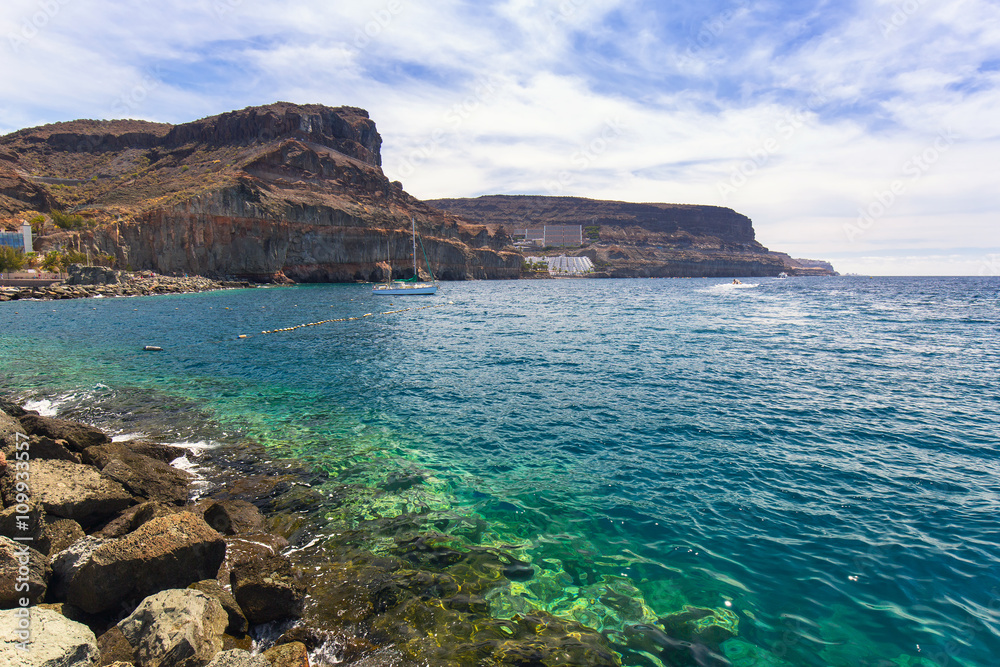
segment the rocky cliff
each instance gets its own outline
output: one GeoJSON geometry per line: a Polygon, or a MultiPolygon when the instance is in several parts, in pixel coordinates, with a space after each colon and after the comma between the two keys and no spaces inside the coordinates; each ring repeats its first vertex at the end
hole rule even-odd
{"type": "Polygon", "coordinates": [[[140,121],[75,121],[22,130],[0,138],[0,215],[14,216],[59,209],[83,216],[81,230],[48,234],[39,239],[42,249],[57,244],[114,256],[120,266],[169,273],[188,273],[266,280],[286,276],[298,281],[382,280],[390,270],[396,277],[412,274],[410,219],[415,218],[431,268],[442,279],[517,278],[522,257],[510,244],[510,237],[432,208],[404,192],[400,183],[390,183],[381,170],[381,138],[364,109],[280,103],[236,111],[176,126],[140,121]]]}
{"type": "Polygon", "coordinates": [[[824,267],[794,260],[757,244],[750,219],[729,209],[709,206],[615,202],[566,197],[499,196],[421,202],[405,192],[399,182],[389,182],[381,169],[381,138],[367,112],[359,108],[279,103],[227,113],[179,125],[132,120],[78,120],[22,130],[0,137],[0,224],[15,227],[21,220],[62,211],[75,216],[59,230],[48,219],[36,239],[36,250],[66,247],[112,257],[119,268],[238,279],[316,281],[374,281],[413,274],[410,219],[415,218],[428,260],[434,275],[445,280],[518,278],[524,257],[508,234],[517,227],[573,223],[593,228],[596,239],[574,253],[589,255],[603,276],[747,276],[827,272],[824,267]]]}
{"type": "MultiPolygon", "coordinates": [[[[485,196],[474,199],[443,199],[428,201],[434,206],[484,224],[502,227],[510,233],[519,228],[540,227],[544,225],[579,225],[585,227],[592,238],[585,248],[568,250],[564,254],[590,257],[600,275],[611,277],[690,277],[775,276],[782,272],[799,273],[797,261],[784,254],[772,252],[757,242],[751,219],[730,209],[713,206],[607,201],[570,197],[531,196],[485,196]]],[[[800,271],[814,275],[833,274],[831,266],[827,272],[817,266],[800,271]]]]}

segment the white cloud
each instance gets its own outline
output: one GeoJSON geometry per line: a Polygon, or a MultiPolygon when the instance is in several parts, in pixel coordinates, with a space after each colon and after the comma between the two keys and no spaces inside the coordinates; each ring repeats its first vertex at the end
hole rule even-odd
{"type": "MultiPolygon", "coordinates": [[[[176,122],[277,99],[367,107],[382,133],[384,170],[418,197],[465,196],[494,192],[555,192],[614,199],[722,204],[751,216],[763,243],[801,255],[883,256],[887,247],[926,252],[953,247],[1000,246],[994,222],[1000,203],[994,179],[1000,108],[1000,10],[987,0],[952,3],[859,1],[849,14],[839,7],[726,2],[703,6],[579,0],[509,0],[489,6],[458,0],[430,3],[396,0],[332,3],[316,0],[281,5],[238,0],[91,3],[84,0],[15,0],[0,7],[1,131],[76,117],[128,116],[176,122]],[[898,179],[908,186],[868,230],[849,239],[843,229],[898,179]],[[933,146],[943,131],[956,138],[914,181],[911,160],[933,146]],[[40,24],[28,40],[14,41],[35,18],[40,24]]],[[[953,253],[937,252],[932,262],[967,268],[953,253]]],[[[927,267],[919,261],[891,266],[927,267]]]]}

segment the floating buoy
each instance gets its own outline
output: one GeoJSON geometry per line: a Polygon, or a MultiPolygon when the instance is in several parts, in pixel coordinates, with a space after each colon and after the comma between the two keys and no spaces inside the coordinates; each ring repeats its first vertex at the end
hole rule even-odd
{"type": "Polygon", "coordinates": [[[244,339],[248,338],[248,335],[244,335],[240,335],[239,334],[238,339],[244,339]]]}
{"type": "Polygon", "coordinates": [[[162,351],[162,347],[150,345],[146,345],[148,346],[144,346],[143,350],[146,351],[162,351]]]}

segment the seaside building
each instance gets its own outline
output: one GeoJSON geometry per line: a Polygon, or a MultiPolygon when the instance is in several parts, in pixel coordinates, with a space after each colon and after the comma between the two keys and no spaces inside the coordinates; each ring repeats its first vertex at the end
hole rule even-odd
{"type": "Polygon", "coordinates": [[[562,255],[557,257],[550,257],[536,258],[539,260],[544,260],[547,264],[551,275],[583,275],[593,271],[593,264],[588,257],[569,257],[562,255]]]}
{"type": "Polygon", "coordinates": [[[8,246],[29,253],[33,251],[33,246],[31,227],[29,223],[24,222],[21,227],[21,231],[7,232],[0,232],[0,245],[8,246]]]}
{"type": "Polygon", "coordinates": [[[512,233],[513,237],[523,239],[526,243],[538,246],[573,247],[583,245],[583,225],[547,225],[543,227],[514,229],[512,233]]]}

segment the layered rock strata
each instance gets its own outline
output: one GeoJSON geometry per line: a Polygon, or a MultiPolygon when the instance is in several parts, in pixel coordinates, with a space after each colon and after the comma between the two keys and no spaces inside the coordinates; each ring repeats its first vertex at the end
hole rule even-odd
{"type": "Polygon", "coordinates": [[[596,267],[595,277],[701,277],[776,276],[783,272],[800,275],[834,275],[833,267],[826,263],[795,260],[786,254],[773,252],[757,242],[751,219],[725,207],[698,205],[610,201],[571,197],[493,195],[470,199],[436,199],[426,203],[485,225],[502,227],[510,233],[522,229],[559,225],[583,226],[589,235],[584,248],[566,249],[565,255],[589,257],[596,267]]]}
{"type": "Polygon", "coordinates": [[[64,208],[85,219],[71,232],[49,229],[38,241],[42,250],[58,245],[114,257],[118,267],[266,281],[287,277],[300,282],[374,280],[413,274],[410,220],[415,218],[423,245],[418,262],[420,272],[428,263],[436,278],[518,278],[521,260],[507,236],[433,209],[404,192],[400,183],[390,183],[381,170],[381,138],[366,111],[357,108],[279,103],[236,111],[176,126],[135,121],[74,121],[18,131],[0,138],[0,195],[0,216],[64,208]]]}

